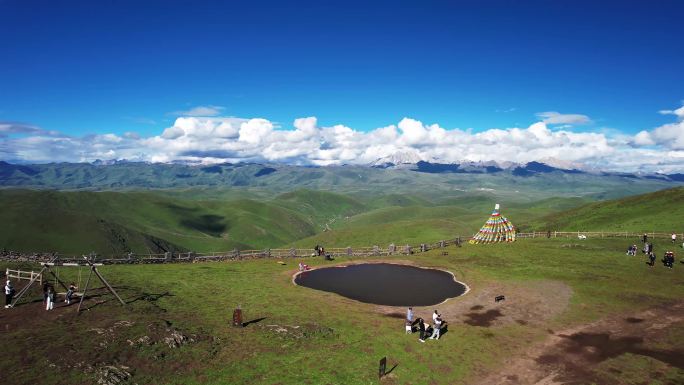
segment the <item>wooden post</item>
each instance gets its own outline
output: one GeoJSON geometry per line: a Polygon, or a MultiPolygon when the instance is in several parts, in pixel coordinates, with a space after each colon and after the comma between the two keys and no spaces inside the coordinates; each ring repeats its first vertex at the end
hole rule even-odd
{"type": "Polygon", "coordinates": [[[114,289],[111,286],[97,270],[95,266],[92,267],[93,270],[92,270],[113,295],[118,299],[123,306],[127,305],[126,304],[118,295],[114,289]]]}
{"type": "Polygon", "coordinates": [[[233,311],[233,317],[232,326],[237,327],[243,327],[242,315],[242,311],[240,307],[239,307],[233,311]]]}
{"type": "Polygon", "coordinates": [[[86,282],[85,286],[80,298],[79,305],[77,309],[77,313],[80,313],[81,307],[84,299],[86,295],[87,290],[89,286],[89,284],[94,268],[94,266],[91,266],[91,270],[86,282]]]}
{"type": "Polygon", "coordinates": [[[379,362],[379,378],[381,379],[386,373],[386,364],[387,362],[386,357],[383,357],[379,362]]]}

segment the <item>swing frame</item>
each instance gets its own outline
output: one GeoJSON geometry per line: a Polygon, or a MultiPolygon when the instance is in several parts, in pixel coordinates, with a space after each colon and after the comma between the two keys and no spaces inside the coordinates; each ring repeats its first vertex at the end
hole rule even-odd
{"type": "MultiPolygon", "coordinates": [[[[12,300],[11,307],[14,307],[19,301],[28,291],[33,284],[38,280],[38,277],[42,277],[43,272],[49,272],[55,279],[56,283],[58,283],[67,291],[69,290],[67,286],[63,281],[59,279],[59,272],[54,272],[53,267],[62,265],[63,266],[89,266],[90,270],[85,286],[80,298],[79,305],[77,309],[77,313],[80,313],[82,305],[87,292],[93,272],[111,294],[115,296],[124,308],[126,304],[121,298],[116,291],[107,281],[97,269],[97,266],[101,266],[103,264],[95,264],[89,257],[83,256],[85,263],[85,265],[78,263],[70,263],[60,264],[58,261],[59,256],[54,256],[50,261],[41,263],[42,269],[36,274],[33,277],[27,285],[22,288],[12,300]]],[[[79,286],[80,284],[81,271],[79,268],[79,286]]]]}

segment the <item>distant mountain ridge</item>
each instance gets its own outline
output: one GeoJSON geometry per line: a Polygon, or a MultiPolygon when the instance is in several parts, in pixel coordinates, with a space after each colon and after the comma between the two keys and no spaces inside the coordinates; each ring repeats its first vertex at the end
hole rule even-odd
{"type": "Polygon", "coordinates": [[[258,189],[267,193],[285,192],[303,188],[347,192],[370,191],[438,194],[473,191],[492,191],[495,195],[512,193],[545,196],[550,194],[576,196],[596,195],[606,199],[674,187],[684,182],[684,174],[635,174],[565,169],[539,162],[530,162],[525,164],[485,162],[438,163],[418,159],[411,154],[383,159],[370,165],[316,166],[301,166],[282,164],[237,163],[203,164],[130,162],[126,161],[86,163],[14,164],[0,161],[0,188],[10,187],[68,190],[127,190],[195,188],[235,188],[258,189]],[[390,161],[417,162],[396,164],[390,161]]]}

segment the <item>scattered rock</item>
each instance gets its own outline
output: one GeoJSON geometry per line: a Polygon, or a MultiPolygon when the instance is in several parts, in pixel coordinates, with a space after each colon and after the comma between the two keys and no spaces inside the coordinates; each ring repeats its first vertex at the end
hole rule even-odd
{"type": "Polygon", "coordinates": [[[284,339],[299,339],[322,338],[334,337],[335,333],[334,329],[314,324],[308,325],[279,325],[268,325],[262,326],[278,337],[284,339]]]}
{"type": "Polygon", "coordinates": [[[188,343],[194,343],[195,341],[194,339],[183,334],[176,329],[166,329],[170,334],[164,338],[164,343],[171,348],[177,348],[188,343]]]}
{"type": "Polygon", "coordinates": [[[109,365],[102,367],[98,370],[98,374],[97,385],[137,385],[132,380],[132,374],[129,372],[130,368],[125,366],[116,366],[109,365]]]}

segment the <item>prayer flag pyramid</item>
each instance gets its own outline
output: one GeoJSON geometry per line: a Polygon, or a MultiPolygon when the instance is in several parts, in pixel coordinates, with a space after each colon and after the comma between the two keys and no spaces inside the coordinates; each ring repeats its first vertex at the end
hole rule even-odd
{"type": "Polygon", "coordinates": [[[483,243],[508,242],[515,242],[516,232],[515,228],[513,225],[507,218],[501,215],[499,211],[500,205],[496,204],[494,210],[487,221],[478,232],[469,242],[474,244],[483,243]]]}

